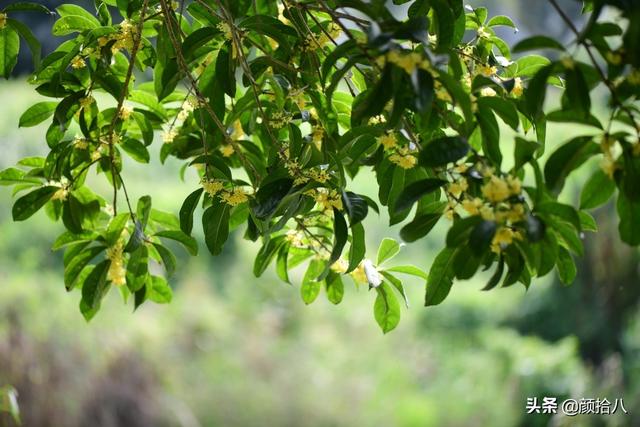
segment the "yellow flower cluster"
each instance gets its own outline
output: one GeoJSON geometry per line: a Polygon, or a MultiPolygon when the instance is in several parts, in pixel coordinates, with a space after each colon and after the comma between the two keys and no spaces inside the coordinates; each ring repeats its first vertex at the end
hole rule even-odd
{"type": "Polygon", "coordinates": [[[341,196],[337,192],[336,190],[331,190],[324,188],[320,188],[316,189],[308,190],[307,194],[311,195],[319,206],[321,207],[323,211],[330,211],[334,208],[341,210],[343,209],[343,205],[341,196]]]}
{"type": "Polygon", "coordinates": [[[436,98],[439,100],[450,103],[452,102],[452,98],[450,94],[447,89],[443,86],[439,80],[434,80],[434,87],[436,98]]]}
{"type": "Polygon", "coordinates": [[[290,121],[290,117],[287,113],[283,112],[277,112],[272,115],[270,122],[271,126],[275,129],[280,129],[287,125],[290,121]]]}
{"type": "Polygon", "coordinates": [[[250,196],[241,188],[238,187],[230,191],[224,191],[220,197],[226,203],[231,206],[236,206],[243,203],[247,202],[250,196]]]}
{"type": "MultiPolygon", "coordinates": [[[[448,198],[448,203],[444,215],[447,219],[453,219],[455,211],[458,206],[465,212],[471,216],[478,216],[487,221],[494,221],[499,226],[492,242],[491,249],[498,253],[516,239],[523,239],[521,231],[513,229],[513,225],[524,220],[526,213],[524,204],[517,200],[512,202],[507,200],[513,196],[520,195],[522,190],[522,185],[520,179],[514,176],[508,176],[504,178],[497,176],[491,168],[480,169],[486,181],[481,188],[482,197],[473,197],[468,194],[469,185],[465,176],[460,176],[448,184],[446,193],[448,198]]],[[[451,172],[461,174],[465,173],[469,167],[465,163],[453,168],[451,172]]]]}
{"type": "Polygon", "coordinates": [[[77,135],[74,139],[73,144],[76,149],[81,150],[86,150],[88,147],[88,142],[85,138],[78,136],[77,135]]]}
{"type": "Polygon", "coordinates": [[[1,13],[0,11],[0,29],[1,29],[5,28],[7,21],[7,14],[5,13],[1,13]]]}
{"type": "Polygon", "coordinates": [[[225,39],[229,40],[233,40],[233,36],[232,31],[230,25],[226,22],[221,22],[217,24],[217,26],[218,30],[222,32],[225,39]]]}
{"type": "Polygon", "coordinates": [[[600,166],[603,171],[609,178],[613,179],[616,171],[619,167],[617,160],[621,150],[617,144],[617,140],[613,138],[608,134],[604,134],[602,138],[600,146],[604,156],[600,163],[600,166]]]}
{"type": "Polygon", "coordinates": [[[386,56],[378,58],[378,64],[381,68],[386,61],[392,63],[405,70],[408,74],[412,74],[417,69],[431,70],[431,63],[418,52],[413,52],[405,53],[395,49],[389,51],[386,56]]]}
{"type": "Polygon", "coordinates": [[[108,249],[106,255],[110,262],[109,269],[107,275],[107,279],[111,281],[116,286],[122,286],[126,284],[126,269],[124,268],[123,249],[123,245],[121,239],[118,242],[108,249]]]}
{"type": "Polygon", "coordinates": [[[372,117],[368,120],[368,124],[370,125],[374,125],[386,123],[386,119],[384,115],[380,114],[372,117]]]}
{"type": "Polygon", "coordinates": [[[81,98],[79,102],[80,102],[80,106],[85,109],[90,107],[95,101],[95,99],[90,95],[87,96],[82,98],[81,98]]]}
{"type": "Polygon", "coordinates": [[[169,144],[172,143],[177,135],[177,131],[173,128],[164,131],[162,135],[162,139],[165,144],[169,144]]]}
{"type": "Polygon", "coordinates": [[[120,23],[118,32],[104,36],[98,37],[98,46],[103,47],[113,41],[115,41],[111,48],[113,55],[123,49],[131,51],[133,47],[135,39],[137,38],[138,30],[137,25],[126,19],[120,23]]]}
{"type": "Polygon", "coordinates": [[[341,257],[330,266],[331,270],[339,274],[343,274],[348,270],[349,264],[344,258],[341,257]]]}
{"type": "Polygon", "coordinates": [[[288,243],[292,246],[297,248],[301,248],[305,247],[304,240],[304,235],[302,231],[298,230],[289,230],[286,234],[285,238],[288,243]]]}
{"type": "Polygon", "coordinates": [[[71,63],[71,67],[76,70],[85,68],[86,67],[86,63],[84,59],[80,56],[76,56],[72,59],[71,63]]]}
{"type": "Polygon", "coordinates": [[[483,64],[479,64],[475,69],[476,73],[481,75],[485,77],[490,77],[496,74],[497,72],[497,67],[483,64]]]}
{"type": "Polygon", "coordinates": [[[306,35],[305,39],[302,45],[302,51],[311,51],[320,48],[320,49],[324,47],[328,44],[336,40],[340,36],[342,32],[341,28],[337,23],[331,22],[326,29],[322,31],[318,36],[312,33],[306,35]]]}
{"type": "Polygon", "coordinates": [[[516,97],[519,97],[523,95],[524,89],[522,82],[522,80],[519,76],[514,79],[514,85],[511,91],[511,94],[516,97]]]}
{"type": "Polygon", "coordinates": [[[201,184],[203,188],[209,195],[214,196],[220,192],[223,188],[223,184],[222,181],[211,179],[207,180],[203,179],[201,183],[201,184]]]}
{"type": "Polygon", "coordinates": [[[390,150],[396,147],[397,145],[397,139],[395,133],[387,133],[377,138],[378,143],[379,143],[383,146],[385,150],[390,150]]]}
{"type": "Polygon", "coordinates": [[[491,250],[496,253],[500,253],[503,249],[512,244],[514,240],[524,240],[521,232],[505,226],[502,226],[498,228],[492,240],[491,246],[491,250]]]}
{"type": "Polygon", "coordinates": [[[127,106],[122,106],[120,110],[118,115],[121,120],[126,121],[130,118],[133,113],[133,109],[127,106]]]}
{"type": "Polygon", "coordinates": [[[232,144],[224,144],[220,146],[219,150],[224,157],[231,157],[235,152],[235,150],[232,144]]]}
{"type": "Polygon", "coordinates": [[[412,153],[410,149],[406,147],[399,147],[396,152],[389,157],[389,160],[393,163],[405,169],[409,169],[413,168],[417,164],[417,160],[416,156],[412,153]]]}
{"type": "Polygon", "coordinates": [[[323,127],[321,125],[317,125],[313,127],[312,136],[312,141],[318,150],[320,150],[322,145],[322,141],[323,141],[325,135],[325,131],[323,127]]]}

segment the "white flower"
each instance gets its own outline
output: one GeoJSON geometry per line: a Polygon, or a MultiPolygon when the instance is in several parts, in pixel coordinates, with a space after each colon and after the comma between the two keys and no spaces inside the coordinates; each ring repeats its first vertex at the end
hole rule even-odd
{"type": "Polygon", "coordinates": [[[375,288],[379,287],[382,282],[382,278],[381,276],[371,261],[366,258],[363,262],[364,271],[370,286],[375,288]]]}

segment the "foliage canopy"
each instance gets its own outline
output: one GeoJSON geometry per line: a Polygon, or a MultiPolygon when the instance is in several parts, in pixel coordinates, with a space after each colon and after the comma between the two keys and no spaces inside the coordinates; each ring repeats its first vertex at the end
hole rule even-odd
{"type": "Polygon", "coordinates": [[[406,17],[398,20],[381,1],[343,0],[195,0],[190,2],[95,0],[95,11],[68,4],[51,11],[38,3],[15,2],[0,12],[0,74],[8,78],[15,66],[22,38],[32,53],[35,71],[30,80],[40,94],[53,99],[31,106],[20,118],[21,128],[50,122],[46,135],[48,156],[22,159],[17,167],[0,172],[0,184],[14,186],[13,219],[23,222],[41,208],[67,228],[52,247],[64,250],[65,288],[82,290],[81,311],[88,320],[95,315],[105,294],[114,286],[137,307],[148,300],[161,303],[171,300],[171,287],[152,264],[163,264],[167,277],[176,270],[176,258],[165,242],[175,240],[194,256],[199,246],[192,236],[195,212],[200,210],[207,249],[214,255],[220,254],[231,231],[241,227],[247,240],[263,240],[252,270],[258,277],[273,263],[281,280],[289,282],[289,269],[307,263],[300,291],[305,304],[313,303],[323,288],[332,304],[342,301],[345,276],[375,289],[374,317],[385,333],[400,322],[400,299],[407,301],[399,275],[413,275],[426,280],[426,305],[440,304],[447,296],[454,281],[471,278],[480,269],[495,271],[484,290],[531,281],[556,269],[562,282],[571,283],[577,275],[573,257],[583,255],[582,232],[597,230],[589,210],[605,204],[617,193],[620,237],[630,245],[640,245],[640,111],[636,103],[640,88],[640,3],[621,0],[585,0],[585,25],[578,29],[554,0],[548,1],[575,36],[569,47],[548,36],[532,36],[511,46],[496,34],[497,27],[517,28],[508,16],[490,16],[485,8],[464,7],[461,0],[393,0],[395,4],[411,3],[406,17]],[[149,145],[160,142],[161,161],[173,156],[196,170],[202,182],[185,197],[178,216],[154,209],[149,195],[132,202],[126,189],[123,155],[143,164],[150,161],[149,145]],[[451,221],[445,245],[426,273],[414,265],[386,266],[401,247],[392,238],[381,241],[375,262],[366,257],[364,217],[386,207],[392,225],[402,223],[401,238],[409,243],[424,238],[440,220],[451,221]],[[72,36],[41,61],[39,42],[27,26],[11,17],[18,10],[55,15],[53,36],[72,36]],[[578,207],[557,201],[567,176],[595,156],[602,164],[585,185],[578,207]],[[572,135],[545,158],[547,122],[577,122],[593,130],[572,135]],[[349,190],[349,181],[363,168],[374,170],[378,186],[378,201],[349,190]],[[608,119],[604,124],[593,113],[591,94],[598,87],[606,89],[608,119]],[[101,196],[90,188],[90,173],[106,178],[113,194],[101,196]],[[551,110],[544,102],[549,89],[560,93],[560,106],[551,110]],[[505,146],[514,147],[513,160],[507,159],[505,146]],[[515,143],[505,144],[507,128],[515,143]]]}

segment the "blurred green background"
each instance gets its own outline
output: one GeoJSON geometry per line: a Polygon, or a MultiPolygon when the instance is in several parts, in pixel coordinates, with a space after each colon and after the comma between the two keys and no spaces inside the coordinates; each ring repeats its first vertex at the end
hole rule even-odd
{"type": "MultiPolygon", "coordinates": [[[[383,426],[636,426],[640,424],[640,334],[638,251],[629,249],[620,242],[613,206],[596,212],[602,230],[585,236],[586,256],[580,261],[578,281],[566,288],[553,277],[535,281],[527,292],[521,285],[480,293],[486,277],[454,284],[450,297],[440,307],[422,308],[424,282],[408,279],[407,286],[412,307],[403,310],[399,328],[384,337],[372,318],[374,294],[348,285],[343,303],[336,307],[322,298],[307,308],[300,299],[298,287],[282,284],[271,270],[258,280],[250,272],[257,245],[242,239],[242,229],[233,235],[221,256],[213,258],[205,251],[194,259],[183,254],[177,275],[173,278],[174,300],[169,306],[145,305],[133,315],[131,304],[125,306],[117,292],[111,292],[98,316],[87,325],[78,309],[80,294],[64,292],[61,254],[48,250],[61,228],[41,213],[24,224],[11,222],[11,190],[3,188],[0,192],[0,387],[10,385],[17,390],[23,425],[28,426],[383,426]],[[559,415],[526,415],[526,397],[623,399],[629,415],[564,417],[559,415]]],[[[23,77],[0,83],[0,168],[12,167],[21,157],[45,154],[44,128],[17,129],[20,114],[39,98],[23,77]]],[[[172,159],[162,166],[156,153],[149,168],[128,162],[125,176],[132,196],[152,195],[156,207],[176,213],[183,199],[198,185],[194,174],[179,181],[180,163],[172,159]]],[[[401,260],[427,269],[444,240],[444,220],[426,240],[402,248],[401,260]]],[[[398,237],[398,228],[388,228],[386,217],[372,213],[366,223],[371,254],[382,237],[398,237]]],[[[480,2],[497,4],[499,12],[529,13],[544,22],[545,11],[523,9],[524,2],[480,2]]],[[[575,201],[590,165],[577,173],[563,197],[575,201]]],[[[355,190],[375,197],[372,177],[365,172],[353,182],[355,190]]],[[[552,127],[548,143],[552,147],[562,140],[563,126],[552,127]]],[[[14,426],[9,416],[0,415],[0,426],[14,426]]]]}

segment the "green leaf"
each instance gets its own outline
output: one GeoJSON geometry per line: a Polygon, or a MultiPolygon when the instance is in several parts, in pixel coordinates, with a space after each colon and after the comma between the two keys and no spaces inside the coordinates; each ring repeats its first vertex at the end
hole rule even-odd
{"type": "Polygon", "coordinates": [[[308,268],[304,276],[300,290],[302,299],[306,305],[311,304],[317,297],[322,287],[322,281],[316,280],[325,269],[325,262],[318,259],[313,259],[309,264],[308,268]]]}
{"type": "Polygon", "coordinates": [[[386,280],[389,283],[395,288],[402,297],[405,304],[406,308],[409,308],[409,303],[402,281],[393,275],[388,271],[380,271],[380,272],[386,280]]]}
{"type": "Polygon", "coordinates": [[[348,238],[348,231],[347,224],[343,215],[338,209],[334,208],[333,210],[334,216],[334,243],[333,247],[328,264],[331,265],[340,258],[341,255],[348,238]]]}
{"type": "Polygon", "coordinates": [[[44,206],[60,188],[56,186],[44,186],[25,195],[18,199],[13,206],[12,212],[13,220],[16,221],[23,221],[29,218],[44,206]]]}
{"type": "Polygon", "coordinates": [[[183,232],[190,236],[193,228],[193,218],[194,212],[200,200],[202,194],[204,190],[203,188],[199,188],[190,194],[185,200],[180,210],[179,217],[180,215],[180,227],[183,232]]]}
{"type": "Polygon", "coordinates": [[[16,11],[21,12],[41,12],[47,14],[52,14],[53,12],[43,5],[38,3],[32,2],[15,2],[5,7],[2,11],[6,13],[8,12],[12,12],[16,11]]]}
{"type": "Polygon", "coordinates": [[[552,49],[563,51],[565,50],[565,47],[559,42],[555,39],[550,37],[544,36],[534,36],[522,40],[515,45],[511,49],[513,53],[518,53],[531,50],[552,49]]]}
{"type": "Polygon", "coordinates": [[[19,127],[30,127],[35,126],[41,123],[47,119],[52,116],[58,104],[57,102],[40,102],[35,104],[25,111],[20,118],[19,123],[19,127]]]}
{"type": "Polygon", "coordinates": [[[377,259],[376,263],[378,266],[397,255],[400,250],[400,244],[393,239],[389,238],[384,238],[380,244],[377,255],[377,259]]]}
{"type": "Polygon", "coordinates": [[[95,266],[87,276],[83,284],[82,289],[81,311],[86,320],[88,321],[96,314],[99,309],[101,301],[104,296],[109,289],[109,285],[107,281],[107,274],[111,261],[105,260],[95,266]]]}
{"type": "Polygon", "coordinates": [[[515,162],[514,169],[517,170],[521,169],[524,165],[533,159],[535,152],[542,146],[538,142],[530,141],[520,137],[515,137],[515,151],[514,156],[515,162]]]}
{"type": "Polygon", "coordinates": [[[577,211],[572,206],[553,201],[546,201],[535,206],[535,211],[540,214],[551,215],[571,224],[579,231],[581,230],[580,220],[577,211]]]}
{"type": "Polygon", "coordinates": [[[159,304],[166,304],[171,302],[173,296],[173,292],[167,281],[163,277],[157,276],[149,276],[146,287],[146,295],[147,299],[159,304]]]}
{"type": "Polygon", "coordinates": [[[6,27],[1,29],[0,30],[0,75],[6,79],[8,79],[17,63],[20,42],[18,33],[12,28],[6,27]]]}
{"type": "Polygon", "coordinates": [[[428,167],[435,167],[444,166],[449,163],[453,163],[467,155],[470,148],[468,142],[459,136],[449,136],[436,139],[425,145],[421,151],[419,159],[421,165],[428,167]]]}
{"type": "Polygon", "coordinates": [[[567,250],[562,247],[559,247],[558,250],[557,268],[559,277],[562,283],[566,285],[570,284],[574,281],[577,274],[577,269],[574,261],[571,255],[567,250]]]}
{"type": "Polygon", "coordinates": [[[494,221],[489,221],[483,220],[474,227],[470,235],[469,242],[470,247],[477,256],[480,256],[488,250],[495,235],[497,230],[497,223],[494,221]]]}
{"type": "Polygon", "coordinates": [[[7,21],[8,25],[16,31],[26,42],[32,54],[32,59],[33,65],[36,70],[39,69],[41,60],[41,44],[39,41],[30,29],[30,28],[21,22],[10,18],[8,18],[7,21]]]}
{"type": "Polygon", "coordinates": [[[518,29],[513,21],[507,16],[502,15],[498,15],[493,17],[488,21],[486,25],[490,27],[500,26],[504,26],[512,28],[513,28],[517,33],[518,29]]]}
{"type": "Polygon", "coordinates": [[[402,228],[400,232],[401,238],[406,242],[411,243],[427,235],[435,226],[442,216],[442,213],[428,213],[426,214],[418,215],[409,223],[402,228]]]}
{"type": "Polygon", "coordinates": [[[174,274],[176,268],[177,262],[175,255],[168,249],[164,246],[157,243],[153,243],[154,248],[156,249],[159,254],[168,276],[170,276],[174,274]]]}
{"type": "Polygon", "coordinates": [[[135,139],[131,138],[126,138],[120,143],[120,147],[133,159],[141,163],[149,163],[150,159],[150,155],[145,145],[141,142],[135,139]]]}
{"type": "Polygon", "coordinates": [[[99,27],[99,23],[94,22],[86,17],[77,15],[71,15],[67,16],[64,16],[55,22],[52,29],[52,34],[56,36],[64,36],[75,33],[82,32],[86,30],[91,30],[99,27]]]}
{"type": "Polygon", "coordinates": [[[495,272],[494,273],[485,286],[482,290],[484,291],[488,291],[496,287],[499,283],[502,278],[504,271],[505,263],[503,258],[501,257],[495,272]]]}
{"type": "Polygon", "coordinates": [[[380,286],[376,288],[377,296],[374,305],[374,318],[382,330],[385,334],[394,329],[398,324],[400,320],[400,305],[391,288],[384,281],[380,286]]]}
{"type": "Polygon", "coordinates": [[[477,114],[478,123],[480,127],[482,136],[482,145],[484,153],[492,162],[498,166],[500,166],[502,161],[502,153],[500,149],[500,135],[499,126],[494,114],[490,108],[479,108],[477,114]]]}
{"type": "Polygon", "coordinates": [[[640,221],[637,219],[640,218],[640,201],[635,201],[631,200],[622,192],[620,192],[618,197],[617,206],[617,211],[620,219],[619,226],[619,233],[622,240],[626,243],[632,246],[636,246],[640,245],[640,221]]]}
{"type": "Polygon", "coordinates": [[[82,271],[88,264],[92,260],[101,253],[105,251],[105,247],[101,246],[94,246],[81,251],[78,255],[74,256],[67,266],[66,264],[64,275],[64,283],[68,292],[75,287],[77,283],[76,283],[82,271]]]}
{"type": "Polygon", "coordinates": [[[428,276],[426,272],[415,266],[411,265],[404,265],[402,266],[396,266],[384,269],[383,271],[391,272],[400,273],[406,274],[414,276],[427,280],[428,276]]]}
{"type": "Polygon", "coordinates": [[[425,300],[425,306],[437,305],[444,301],[448,295],[452,286],[454,277],[453,264],[454,257],[457,251],[456,248],[447,247],[440,252],[436,257],[430,269],[427,281],[425,300]]]}
{"type": "Polygon", "coordinates": [[[351,226],[352,238],[349,253],[349,265],[347,273],[355,270],[363,259],[366,253],[365,231],[363,226],[360,222],[351,226]]]}
{"type": "Polygon", "coordinates": [[[255,259],[253,269],[253,273],[256,277],[260,277],[266,270],[268,266],[272,261],[275,256],[286,241],[284,236],[279,236],[268,240],[260,249],[255,259]]]}
{"type": "Polygon", "coordinates": [[[556,193],[560,192],[564,184],[566,177],[574,170],[581,166],[583,163],[594,155],[600,152],[600,148],[598,144],[594,143],[591,136],[581,136],[573,139],[561,146],[552,153],[546,162],[544,170],[545,178],[548,188],[556,193]]]}
{"type": "Polygon", "coordinates": [[[411,208],[414,204],[424,196],[440,189],[448,181],[432,178],[428,178],[414,182],[405,187],[398,197],[394,206],[396,213],[404,211],[411,208]]]}
{"type": "Polygon", "coordinates": [[[338,305],[342,301],[344,294],[344,286],[341,275],[332,272],[328,276],[325,281],[326,285],[326,291],[328,300],[333,304],[338,305]]]}
{"type": "Polygon", "coordinates": [[[116,216],[112,218],[109,224],[105,233],[105,239],[108,245],[111,246],[115,245],[120,238],[124,229],[126,226],[130,218],[130,213],[121,213],[116,216]]]}
{"type": "Polygon", "coordinates": [[[214,204],[204,211],[202,220],[205,237],[205,241],[208,248],[212,255],[219,255],[222,251],[223,246],[228,238],[229,232],[229,215],[230,207],[225,203],[214,202],[214,204]]]}
{"type": "Polygon", "coordinates": [[[592,209],[600,206],[606,203],[611,197],[615,191],[616,187],[615,182],[606,175],[602,170],[598,169],[589,179],[585,184],[580,195],[580,209],[592,209]]]}
{"type": "Polygon", "coordinates": [[[192,256],[196,256],[198,253],[198,248],[197,241],[192,237],[186,234],[180,230],[164,230],[156,233],[154,236],[173,240],[182,244],[184,247],[192,256]]]}

